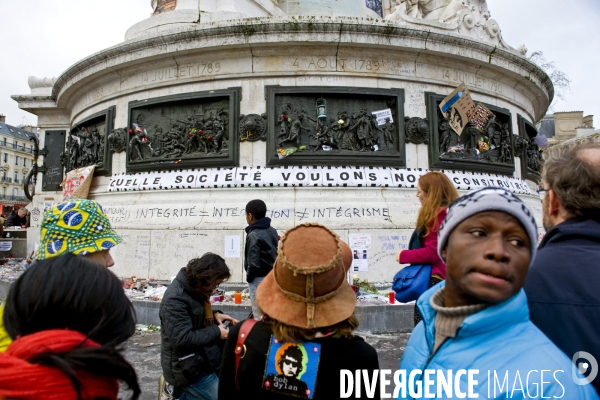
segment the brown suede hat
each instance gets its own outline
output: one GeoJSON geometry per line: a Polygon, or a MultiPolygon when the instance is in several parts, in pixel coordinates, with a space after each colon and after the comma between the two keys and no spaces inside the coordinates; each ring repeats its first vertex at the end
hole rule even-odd
{"type": "Polygon", "coordinates": [[[347,244],[340,240],[339,236],[324,226],[314,223],[307,223],[288,230],[279,243],[278,255],[272,270],[258,286],[256,299],[261,309],[271,317],[289,325],[307,329],[331,326],[347,319],[353,314],[356,303],[356,295],[346,280],[346,274],[352,263],[352,254],[347,244]]]}

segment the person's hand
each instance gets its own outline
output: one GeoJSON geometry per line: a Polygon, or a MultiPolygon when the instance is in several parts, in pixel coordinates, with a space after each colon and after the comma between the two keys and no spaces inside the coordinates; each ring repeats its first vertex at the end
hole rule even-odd
{"type": "Polygon", "coordinates": [[[220,331],[220,339],[227,339],[228,334],[228,330],[226,329],[224,325],[220,324],[217,325],[220,331]]]}
{"type": "Polygon", "coordinates": [[[217,313],[215,315],[215,319],[219,325],[222,325],[224,321],[230,321],[232,325],[234,325],[238,323],[239,321],[225,314],[217,313]]]}
{"type": "Polygon", "coordinates": [[[400,263],[401,255],[401,254],[403,250],[399,251],[396,257],[397,262],[400,263]]]}

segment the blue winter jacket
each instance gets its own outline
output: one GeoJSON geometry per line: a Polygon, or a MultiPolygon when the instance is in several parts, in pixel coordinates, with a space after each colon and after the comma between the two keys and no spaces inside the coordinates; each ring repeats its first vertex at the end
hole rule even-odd
{"type": "MultiPolygon", "coordinates": [[[[480,370],[472,378],[478,382],[472,385],[472,390],[481,399],[519,399],[542,398],[583,399],[599,399],[591,384],[579,386],[572,379],[573,365],[570,359],[563,353],[530,321],[526,296],[523,290],[504,302],[489,307],[466,318],[454,338],[449,338],[431,355],[434,346],[435,328],[434,324],[436,313],[430,305],[430,297],[446,285],[442,282],[427,291],[418,299],[417,304],[423,318],[412,333],[400,364],[400,369],[406,370],[407,381],[412,370],[441,370],[447,379],[449,370],[456,374],[458,370],[480,370]]],[[[458,398],[453,384],[451,397],[444,390],[438,397],[437,378],[434,373],[430,378],[433,382],[428,390],[437,396],[431,398],[458,398]]],[[[460,376],[460,392],[468,395],[468,374],[460,376]]],[[[407,397],[402,397],[401,391],[398,398],[425,398],[426,395],[410,397],[407,384],[407,397]]],[[[574,370],[578,379],[584,377],[574,370]]]]}

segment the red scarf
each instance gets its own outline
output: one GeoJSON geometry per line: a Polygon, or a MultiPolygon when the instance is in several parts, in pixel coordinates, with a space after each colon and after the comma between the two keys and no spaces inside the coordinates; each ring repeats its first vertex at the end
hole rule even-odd
{"type": "MultiPolygon", "coordinates": [[[[100,345],[76,331],[64,330],[47,330],[25,336],[17,339],[9,346],[5,353],[0,353],[0,398],[28,400],[32,399],[63,400],[77,399],[77,393],[72,383],[64,373],[57,368],[31,363],[27,361],[36,356],[47,353],[65,353],[79,347],[99,347],[100,345]]],[[[93,375],[85,371],[75,371],[81,385],[81,393],[82,399],[101,397],[116,399],[119,387],[117,379],[93,375]]]]}

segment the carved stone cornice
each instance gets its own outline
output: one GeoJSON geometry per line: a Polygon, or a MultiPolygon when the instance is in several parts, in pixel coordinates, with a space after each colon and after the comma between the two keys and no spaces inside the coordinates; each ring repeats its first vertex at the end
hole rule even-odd
{"type": "MultiPolygon", "coordinates": [[[[68,103],[70,95],[92,79],[115,73],[124,63],[129,66],[142,65],[150,59],[170,58],[196,51],[211,52],[226,51],[233,48],[255,48],[263,44],[270,47],[286,49],[293,48],[298,44],[310,44],[321,45],[325,43],[335,45],[340,49],[360,45],[377,46],[382,54],[403,51],[411,53],[426,51],[427,55],[447,58],[460,59],[465,63],[479,66],[485,64],[501,72],[516,85],[531,93],[530,97],[534,103],[534,117],[541,118],[555,95],[551,80],[543,70],[513,49],[501,49],[494,46],[455,35],[408,28],[389,21],[377,21],[352,18],[323,18],[283,17],[279,18],[257,18],[246,20],[223,21],[192,26],[170,34],[163,34],[125,42],[90,56],[73,65],[59,76],[52,90],[52,96],[60,107],[68,103]]],[[[244,73],[237,73],[236,77],[243,77],[244,73]]]]}

